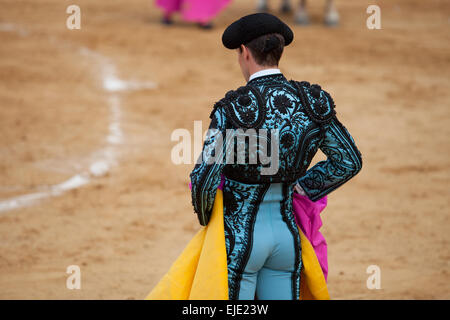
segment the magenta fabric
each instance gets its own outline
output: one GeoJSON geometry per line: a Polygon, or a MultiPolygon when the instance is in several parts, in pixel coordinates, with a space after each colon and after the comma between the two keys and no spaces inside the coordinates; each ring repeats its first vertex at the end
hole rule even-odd
{"type": "Polygon", "coordinates": [[[231,0],[156,0],[156,5],[162,8],[167,16],[176,12],[181,12],[183,20],[192,22],[196,22],[205,23],[209,22],[223,9],[228,5],[231,0]]]}
{"type": "Polygon", "coordinates": [[[327,280],[328,269],[327,252],[327,244],[324,237],[319,230],[322,225],[322,221],[320,217],[320,214],[327,205],[327,198],[326,196],[314,202],[307,197],[294,192],[293,201],[293,210],[295,219],[297,224],[308,239],[313,247],[320,264],[326,280],[327,280]]]}
{"type": "MultiPolygon", "coordinates": [[[[295,221],[310,242],[315,252],[323,272],[326,282],[327,280],[328,269],[327,252],[327,244],[324,237],[319,230],[322,225],[322,221],[319,214],[324,210],[327,205],[327,196],[324,197],[314,202],[307,197],[294,192],[293,197],[293,210],[295,221]]],[[[221,182],[218,189],[223,190],[223,186],[225,181],[223,174],[221,177],[221,182]]],[[[189,182],[189,188],[192,189],[192,184],[189,182]]]]}

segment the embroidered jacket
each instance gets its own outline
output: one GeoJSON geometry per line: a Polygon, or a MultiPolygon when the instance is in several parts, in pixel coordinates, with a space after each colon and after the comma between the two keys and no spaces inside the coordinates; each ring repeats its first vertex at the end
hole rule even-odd
{"type": "MultiPolygon", "coordinates": [[[[287,81],[282,74],[254,78],[245,86],[233,91],[229,91],[223,99],[216,103],[211,114],[210,130],[203,147],[203,161],[198,161],[190,176],[192,184],[192,203],[202,225],[206,225],[213,206],[216,190],[220,183],[222,174],[235,185],[236,190],[242,185],[255,185],[253,201],[246,201],[245,206],[252,205],[257,207],[261,195],[256,191],[269,183],[284,182],[288,185],[294,185],[298,182],[311,200],[316,201],[340,186],[359,172],[362,166],[361,155],[349,133],[336,117],[334,102],[330,95],[319,86],[303,82],[287,81]],[[262,131],[266,130],[268,142],[262,141],[260,133],[256,132],[257,146],[270,145],[274,140],[269,133],[276,128],[278,132],[278,170],[273,174],[262,175],[260,171],[269,166],[264,164],[259,159],[263,152],[259,149],[253,153],[249,151],[252,143],[248,133],[245,142],[245,157],[248,163],[240,164],[234,152],[234,158],[229,156],[231,150],[240,148],[232,145],[239,139],[227,139],[227,130],[241,131],[241,136],[251,129],[262,131]],[[318,149],[326,154],[327,160],[318,163],[307,171],[311,161],[318,149]],[[251,156],[257,163],[250,161],[251,156]]],[[[233,191],[234,196],[228,195],[225,189],[224,198],[229,210],[242,210],[244,199],[233,191]]]]}

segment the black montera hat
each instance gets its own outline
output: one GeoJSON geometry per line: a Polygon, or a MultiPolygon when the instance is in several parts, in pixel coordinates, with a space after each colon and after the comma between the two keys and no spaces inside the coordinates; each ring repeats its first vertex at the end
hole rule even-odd
{"type": "Polygon", "coordinates": [[[247,15],[232,23],[224,32],[222,36],[222,41],[224,46],[229,49],[234,49],[239,48],[241,44],[245,44],[262,35],[273,33],[277,33],[283,36],[285,41],[285,46],[289,45],[292,41],[294,36],[292,31],[288,25],[275,16],[267,13],[257,13],[255,14],[247,15]]]}

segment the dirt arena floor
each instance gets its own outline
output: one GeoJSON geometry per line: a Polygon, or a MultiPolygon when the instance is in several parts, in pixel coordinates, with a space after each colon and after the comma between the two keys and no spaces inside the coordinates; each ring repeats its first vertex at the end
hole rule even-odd
{"type": "MultiPolygon", "coordinates": [[[[169,27],[160,25],[160,12],[147,0],[43,1],[1,0],[0,21],[0,299],[143,299],[155,285],[200,227],[193,212],[187,184],[192,165],[174,165],[171,160],[171,133],[178,128],[187,128],[192,134],[194,120],[202,120],[206,131],[211,106],[228,91],[243,84],[235,52],[226,50],[221,46],[221,34],[226,26],[240,16],[253,12],[254,0],[236,0],[216,19],[214,30],[206,31],[180,21],[169,27]],[[66,7],[75,3],[81,7],[81,30],[66,29],[66,7]],[[81,290],[68,290],[66,268],[77,264],[81,269],[81,290]]],[[[294,28],[295,40],[286,50],[280,67],[288,78],[318,83],[334,96],[339,117],[354,137],[363,155],[363,170],[352,181],[329,196],[329,205],[322,215],[329,253],[329,288],[332,299],[450,299],[449,211],[450,145],[450,3],[446,1],[393,0],[389,1],[339,0],[338,5],[342,20],[341,27],[330,29],[321,25],[323,1],[311,1],[312,26],[296,27],[290,14],[281,17],[294,28]],[[381,8],[382,30],[368,30],[366,7],[376,2],[381,8]],[[369,290],[366,285],[369,265],[379,266],[381,273],[381,290],[369,290]]]]}

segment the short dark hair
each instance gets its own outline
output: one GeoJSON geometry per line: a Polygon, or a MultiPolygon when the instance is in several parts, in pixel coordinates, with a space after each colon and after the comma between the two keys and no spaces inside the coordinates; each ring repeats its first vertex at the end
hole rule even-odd
{"type": "Polygon", "coordinates": [[[244,45],[249,49],[258,64],[264,66],[269,66],[278,65],[280,59],[282,55],[285,43],[284,37],[280,34],[276,33],[270,33],[272,34],[267,34],[254,39],[244,45]]]}

